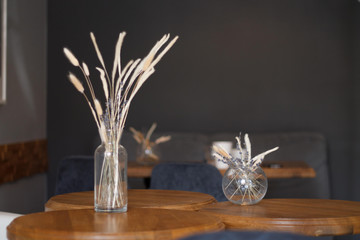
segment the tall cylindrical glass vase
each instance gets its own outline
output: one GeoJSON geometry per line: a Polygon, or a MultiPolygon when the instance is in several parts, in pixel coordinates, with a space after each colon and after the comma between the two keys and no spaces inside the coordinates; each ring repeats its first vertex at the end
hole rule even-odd
{"type": "Polygon", "coordinates": [[[95,151],[94,175],[95,179],[94,184],[94,205],[96,212],[126,212],[128,200],[127,195],[127,153],[125,148],[121,145],[115,144],[112,142],[103,142],[95,151]]]}

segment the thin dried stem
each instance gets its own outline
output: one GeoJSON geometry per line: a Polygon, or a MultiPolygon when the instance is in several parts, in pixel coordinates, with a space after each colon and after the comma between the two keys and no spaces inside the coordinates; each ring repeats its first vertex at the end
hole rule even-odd
{"type": "Polygon", "coordinates": [[[155,144],[158,144],[166,142],[170,140],[171,140],[171,136],[161,136],[163,137],[159,137],[159,138],[155,140],[155,144]]]}
{"type": "Polygon", "coordinates": [[[121,73],[121,76],[120,74],[116,83],[116,87],[115,94],[120,99],[121,98],[121,94],[122,90],[121,88],[124,84],[122,80],[122,78],[127,71],[133,63],[134,61],[132,60],[130,61],[129,61],[127,65],[126,65],[121,73]]]}
{"type": "MultiPolygon", "coordinates": [[[[115,79],[116,70],[118,69],[118,74],[120,77],[121,73],[121,49],[124,38],[126,34],[127,33],[123,32],[119,34],[119,37],[116,46],[115,51],[115,55],[113,65],[112,77],[112,81],[116,80],[115,79]]],[[[114,84],[113,87],[114,89],[114,84]]]]}
{"type": "Polygon", "coordinates": [[[99,49],[98,45],[96,41],[96,39],[93,33],[92,32],[90,33],[91,39],[92,41],[97,55],[100,62],[105,72],[106,78],[108,81],[109,86],[111,84],[109,78],[109,76],[106,69],[102,55],[99,49]]]}
{"type": "Polygon", "coordinates": [[[244,138],[245,144],[246,149],[248,157],[247,156],[247,161],[250,161],[251,159],[251,145],[248,134],[245,134],[244,138]]]}
{"type": "Polygon", "coordinates": [[[109,98],[109,92],[107,82],[105,77],[105,73],[104,70],[98,67],[95,68],[100,72],[100,78],[102,82],[103,89],[105,96],[107,102],[109,98]]]}
{"type": "Polygon", "coordinates": [[[149,67],[149,68],[153,68],[161,59],[170,48],[174,45],[178,38],[178,36],[176,36],[167,46],[158,56],[151,64],[149,67]]]}

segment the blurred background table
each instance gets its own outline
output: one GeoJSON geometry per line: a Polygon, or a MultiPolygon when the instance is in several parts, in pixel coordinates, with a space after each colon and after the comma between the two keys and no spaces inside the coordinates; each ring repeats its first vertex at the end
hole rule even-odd
{"type": "Polygon", "coordinates": [[[360,202],[338,200],[320,199],[264,199],[255,205],[243,206],[236,205],[230,202],[221,202],[206,206],[199,212],[211,214],[220,218],[228,229],[267,231],[279,231],[290,232],[304,235],[315,236],[319,236],[356,234],[360,234],[360,202]]]}
{"type": "MultiPolygon", "coordinates": [[[[185,191],[165,190],[139,189],[128,189],[128,198],[129,208],[137,207],[146,208],[159,208],[166,209],[189,210],[197,210],[206,205],[211,204],[216,202],[215,198],[210,195],[202,193],[185,191]]],[[[45,211],[78,209],[94,209],[94,191],[87,191],[85,192],[79,192],[57,195],[49,199],[45,205],[45,211]]]]}
{"type": "MultiPolygon", "coordinates": [[[[268,178],[314,178],[316,175],[315,170],[306,163],[302,161],[273,161],[269,162],[265,162],[262,167],[265,173],[268,178]]],[[[145,178],[150,178],[152,172],[153,166],[149,165],[143,165],[136,162],[129,162],[128,167],[128,177],[145,178]]],[[[219,171],[223,174],[227,169],[220,169],[219,171]]]]}
{"type": "Polygon", "coordinates": [[[128,212],[124,213],[97,213],[93,210],[87,209],[56,211],[36,213],[22,216],[13,220],[7,229],[7,236],[9,240],[51,240],[60,239],[64,240],[69,239],[105,239],[109,240],[116,239],[125,239],[129,240],[134,239],[165,239],[170,240],[175,239],[189,235],[209,231],[215,231],[224,229],[224,225],[218,217],[192,211],[144,208],[129,208],[128,212]]]}

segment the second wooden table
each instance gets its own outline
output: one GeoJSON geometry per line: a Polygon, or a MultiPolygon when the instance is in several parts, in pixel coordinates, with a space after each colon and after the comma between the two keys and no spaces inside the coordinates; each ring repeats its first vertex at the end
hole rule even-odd
{"type": "Polygon", "coordinates": [[[339,200],[319,199],[264,199],[257,204],[246,206],[235,205],[230,202],[221,202],[206,206],[199,212],[215,215],[221,219],[228,229],[267,231],[283,231],[306,235],[315,236],[341,235],[352,234],[360,234],[360,202],[339,200]]]}

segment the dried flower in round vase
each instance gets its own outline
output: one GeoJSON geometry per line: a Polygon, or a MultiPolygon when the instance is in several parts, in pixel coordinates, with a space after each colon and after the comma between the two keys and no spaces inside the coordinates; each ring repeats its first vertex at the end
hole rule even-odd
{"type": "Polygon", "coordinates": [[[258,167],[254,170],[246,168],[233,168],[229,167],[225,173],[223,177],[222,184],[222,188],[225,195],[228,200],[234,203],[242,205],[250,205],[255,204],[262,200],[265,195],[267,191],[268,185],[267,177],[261,167],[258,167]]]}
{"type": "Polygon", "coordinates": [[[130,130],[133,134],[133,138],[139,143],[136,155],[136,161],[141,164],[148,165],[153,165],[159,162],[160,160],[160,152],[158,146],[161,143],[167,142],[167,141],[171,140],[171,136],[162,136],[158,138],[154,141],[151,141],[150,139],[157,125],[156,122],[155,124],[154,122],[145,135],[141,132],[130,126],[130,130]]]}
{"type": "Polygon", "coordinates": [[[224,175],[222,181],[222,188],[225,195],[228,200],[236,204],[247,205],[255,204],[262,200],[267,191],[268,185],[267,177],[266,176],[260,165],[266,155],[278,149],[278,147],[272,149],[262,153],[251,159],[251,144],[247,133],[244,138],[245,143],[242,147],[240,136],[236,137],[237,143],[237,149],[239,152],[238,156],[233,156],[221,147],[221,145],[218,146],[214,145],[213,148],[214,157],[220,161],[227,164],[229,166],[224,175]]]}
{"type": "Polygon", "coordinates": [[[160,162],[160,153],[157,145],[151,146],[144,143],[143,144],[139,144],[138,147],[136,157],[136,161],[141,164],[146,165],[154,165],[160,162]]]}

